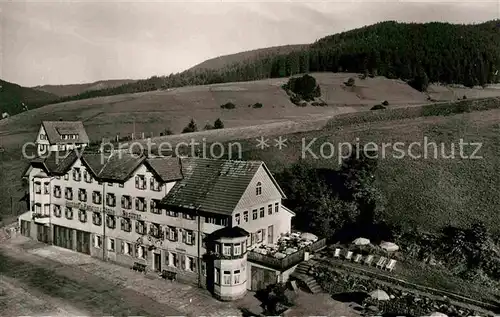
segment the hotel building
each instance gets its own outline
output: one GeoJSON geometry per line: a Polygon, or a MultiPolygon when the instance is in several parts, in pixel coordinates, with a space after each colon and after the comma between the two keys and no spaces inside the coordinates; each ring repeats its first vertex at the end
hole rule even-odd
{"type": "Polygon", "coordinates": [[[89,143],[89,139],[82,122],[78,121],[43,121],[40,128],[35,141],[37,152],[39,156],[44,155],[50,152],[59,151],[65,151],[77,148],[81,148],[87,146],[89,143]]]}
{"type": "Polygon", "coordinates": [[[217,160],[200,158],[150,157],[122,152],[106,154],[72,150],[33,159],[24,174],[29,184],[30,210],[18,218],[22,234],[44,242],[131,267],[147,267],[148,272],[169,272],[180,280],[206,288],[221,300],[233,300],[241,297],[249,290],[256,290],[279,281],[286,281],[290,273],[303,257],[287,263],[251,252],[256,246],[276,244],[280,237],[290,232],[293,212],[281,204],[285,195],[264,163],[260,161],[217,160]]]}

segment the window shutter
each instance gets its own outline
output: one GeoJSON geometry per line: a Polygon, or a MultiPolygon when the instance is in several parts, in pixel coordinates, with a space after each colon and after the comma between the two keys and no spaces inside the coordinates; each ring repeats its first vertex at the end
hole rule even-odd
{"type": "Polygon", "coordinates": [[[154,186],[154,178],[152,177],[150,177],[150,189],[153,190],[154,186]]]}
{"type": "Polygon", "coordinates": [[[191,245],[196,245],[196,240],[197,232],[193,231],[192,232],[192,240],[191,245]]]}
{"type": "Polygon", "coordinates": [[[137,197],[135,200],[135,209],[138,210],[139,210],[139,200],[137,197]]]}
{"type": "Polygon", "coordinates": [[[126,208],[126,205],[125,196],[121,196],[121,204],[122,208],[126,208]]]}
{"type": "Polygon", "coordinates": [[[180,255],[181,267],[184,271],[186,268],[186,259],[185,255],[180,255]]]}
{"type": "Polygon", "coordinates": [[[173,228],[174,232],[174,241],[178,241],[178,232],[177,228],[173,228]]]}
{"type": "Polygon", "coordinates": [[[198,258],[193,257],[193,271],[196,272],[197,272],[197,264],[198,258]]]}
{"type": "Polygon", "coordinates": [[[140,188],[139,185],[139,176],[136,176],[135,178],[135,182],[136,188],[140,188]]]}
{"type": "Polygon", "coordinates": [[[267,240],[266,233],[266,229],[262,229],[262,241],[266,241],[267,240]]]}
{"type": "Polygon", "coordinates": [[[136,233],[140,233],[139,229],[140,225],[139,222],[136,222],[136,224],[135,229],[136,233]]]}
{"type": "Polygon", "coordinates": [[[186,232],[184,229],[182,232],[182,242],[185,243],[186,243],[186,232]]]}
{"type": "Polygon", "coordinates": [[[251,233],[251,243],[252,245],[255,244],[255,234],[253,233],[251,233]]]}

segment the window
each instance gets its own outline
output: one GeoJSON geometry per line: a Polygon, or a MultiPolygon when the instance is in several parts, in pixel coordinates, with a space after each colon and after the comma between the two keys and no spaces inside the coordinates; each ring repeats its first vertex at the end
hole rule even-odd
{"type": "Polygon", "coordinates": [[[234,255],[236,256],[241,255],[241,244],[234,244],[233,249],[234,255]]]}
{"type": "Polygon", "coordinates": [[[171,256],[169,263],[170,266],[172,266],[176,267],[178,263],[178,258],[176,253],[170,252],[169,253],[171,256]]]}
{"type": "Polygon", "coordinates": [[[40,214],[41,214],[41,205],[40,203],[36,203],[35,206],[35,213],[40,214]]]}
{"type": "Polygon", "coordinates": [[[35,193],[37,194],[41,194],[41,183],[39,182],[35,182],[35,193]]]}
{"type": "Polygon", "coordinates": [[[169,216],[174,217],[178,217],[178,212],[167,210],[166,209],[166,214],[169,216]]]}
{"type": "Polygon", "coordinates": [[[240,215],[238,212],[235,216],[235,221],[236,225],[240,225],[240,215]]]}
{"type": "Polygon", "coordinates": [[[186,259],[186,269],[192,272],[196,271],[195,270],[195,261],[193,257],[187,256],[186,259]]]}
{"type": "Polygon", "coordinates": [[[131,243],[126,242],[122,242],[122,253],[126,255],[132,255],[132,247],[131,243]]]}
{"type": "Polygon", "coordinates": [[[216,254],[220,254],[220,244],[216,243],[218,244],[215,244],[215,252],[216,254]]]}
{"type": "Polygon", "coordinates": [[[155,223],[151,223],[150,226],[150,230],[149,235],[151,235],[153,237],[160,239],[162,235],[162,230],[160,225],[155,223]]]}
{"type": "Polygon", "coordinates": [[[146,226],[144,221],[138,220],[136,223],[136,233],[144,235],[145,233],[146,235],[146,226]]]}
{"type": "Polygon", "coordinates": [[[61,206],[59,205],[54,205],[54,213],[55,217],[59,217],[57,218],[61,217],[61,206]]]}
{"type": "Polygon", "coordinates": [[[85,189],[79,189],[78,192],[79,201],[84,202],[88,201],[87,200],[87,193],[85,189]]]}
{"type": "Polygon", "coordinates": [[[44,194],[50,194],[49,183],[50,182],[45,182],[44,185],[44,194]]]}
{"type": "Polygon", "coordinates": [[[244,214],[244,222],[248,222],[249,220],[249,218],[248,211],[244,211],[243,216],[244,214]]]}
{"type": "Polygon", "coordinates": [[[65,212],[65,216],[68,220],[72,220],[73,218],[73,212],[72,208],[68,207],[67,206],[65,212]]]}
{"type": "Polygon", "coordinates": [[[263,218],[265,215],[265,211],[264,207],[261,207],[260,210],[260,218],[263,218]]]}
{"type": "Polygon", "coordinates": [[[235,270],[233,273],[233,278],[234,284],[239,284],[240,282],[240,270],[235,270]]]}
{"type": "Polygon", "coordinates": [[[72,188],[67,188],[69,187],[65,188],[65,198],[68,200],[72,200],[73,198],[73,193],[72,188]]]}
{"type": "Polygon", "coordinates": [[[216,284],[220,284],[220,270],[219,268],[215,268],[215,282],[216,284]]]}
{"type": "Polygon", "coordinates": [[[141,189],[142,190],[146,189],[146,183],[145,176],[143,175],[137,175],[135,178],[135,185],[137,189],[141,189]]]}
{"type": "Polygon", "coordinates": [[[151,213],[160,214],[161,212],[161,211],[158,206],[159,206],[160,201],[155,199],[151,199],[150,204],[150,211],[151,213]]]}
{"type": "Polygon", "coordinates": [[[108,187],[113,187],[113,183],[108,182],[108,187]]]}
{"type": "Polygon", "coordinates": [[[223,247],[223,255],[228,256],[232,255],[231,254],[231,245],[229,244],[224,244],[223,247]]]}
{"type": "Polygon", "coordinates": [[[189,230],[183,230],[183,242],[188,245],[194,245],[194,240],[193,231],[189,230]]]}
{"type": "Polygon", "coordinates": [[[102,218],[101,213],[97,212],[93,212],[93,224],[97,226],[100,226],[102,223],[102,218]]]}
{"type": "Polygon", "coordinates": [[[206,263],[202,261],[201,264],[201,272],[203,276],[207,276],[206,273],[207,275],[206,268],[206,263]]]}
{"type": "Polygon", "coordinates": [[[259,243],[263,241],[263,232],[264,231],[261,230],[257,231],[256,236],[257,243],[259,243]]]}
{"type": "Polygon", "coordinates": [[[150,189],[154,191],[161,191],[162,187],[162,184],[153,177],[151,177],[150,180],[150,189]]]}
{"type": "Polygon", "coordinates": [[[86,168],[84,171],[84,178],[85,182],[90,183],[92,183],[92,177],[90,173],[86,168]]]}
{"type": "Polygon", "coordinates": [[[93,191],[92,196],[92,200],[94,204],[101,204],[102,202],[102,197],[101,193],[97,191],[93,191]]]}
{"type": "Polygon", "coordinates": [[[272,208],[273,208],[272,204],[269,204],[268,207],[268,215],[272,215],[272,208]]]}
{"type": "Polygon", "coordinates": [[[253,220],[256,220],[258,217],[257,209],[254,209],[252,212],[252,216],[253,220]]]}
{"type": "Polygon", "coordinates": [[[115,194],[111,193],[108,193],[106,196],[106,202],[107,206],[111,207],[115,207],[116,205],[116,198],[115,194]]]}
{"type": "Polygon", "coordinates": [[[256,195],[258,196],[262,194],[262,186],[261,182],[258,182],[256,186],[256,195]]]}
{"type": "Polygon", "coordinates": [[[94,247],[101,249],[102,247],[102,237],[98,235],[95,235],[94,238],[94,247]]]}
{"type": "Polygon", "coordinates": [[[75,167],[73,170],[73,180],[76,181],[80,181],[81,179],[81,175],[80,168],[75,167]]]}
{"type": "Polygon", "coordinates": [[[132,205],[132,200],[131,196],[125,195],[124,194],[121,198],[121,207],[124,209],[131,209],[132,205]]]}
{"type": "Polygon", "coordinates": [[[279,212],[279,203],[275,203],[275,213],[279,212]]]}
{"type": "Polygon", "coordinates": [[[224,275],[223,273],[223,285],[231,285],[231,272],[229,271],[223,271],[224,275]]]}
{"type": "Polygon", "coordinates": [[[106,223],[108,228],[112,229],[116,228],[116,217],[113,215],[107,215],[106,219],[106,223]]]}
{"type": "Polygon", "coordinates": [[[59,185],[55,185],[54,188],[54,197],[57,198],[61,198],[61,187],[59,185]]]}
{"type": "Polygon", "coordinates": [[[62,178],[60,176],[56,176],[56,179],[60,180],[62,178]]]}
{"type": "Polygon", "coordinates": [[[178,233],[176,228],[174,227],[169,227],[171,226],[167,227],[168,233],[168,239],[172,241],[177,241],[178,237],[178,233]]]}
{"type": "Polygon", "coordinates": [[[121,218],[121,230],[125,231],[126,232],[131,232],[132,224],[131,219],[129,218],[121,218]]]}
{"type": "Polygon", "coordinates": [[[146,209],[145,199],[141,197],[136,197],[135,202],[135,209],[138,211],[142,211],[143,213],[146,209]]]}
{"type": "Polygon", "coordinates": [[[192,215],[187,213],[184,213],[182,214],[184,219],[193,220],[195,219],[195,216],[192,215]]]}
{"type": "Polygon", "coordinates": [[[115,252],[115,240],[112,238],[108,238],[108,251],[115,252]]]}
{"type": "Polygon", "coordinates": [[[124,188],[124,184],[122,183],[120,183],[119,186],[120,188],[124,188]]]}
{"type": "Polygon", "coordinates": [[[45,216],[50,216],[50,205],[48,204],[44,204],[44,207],[43,212],[45,216]]]}
{"type": "Polygon", "coordinates": [[[64,176],[64,180],[69,180],[69,174],[65,174],[64,176]]]}
{"type": "Polygon", "coordinates": [[[242,253],[243,255],[246,251],[246,248],[247,242],[246,241],[242,243],[242,253]]]}
{"type": "Polygon", "coordinates": [[[45,140],[45,134],[40,134],[40,140],[45,140]]]}
{"type": "Polygon", "coordinates": [[[79,210],[79,218],[80,222],[85,223],[87,222],[87,212],[84,210],[79,210]]]}
{"type": "Polygon", "coordinates": [[[141,259],[146,259],[147,257],[147,251],[145,246],[139,245],[137,248],[137,257],[141,259]]]}
{"type": "Polygon", "coordinates": [[[102,185],[102,181],[98,181],[98,185],[102,185]]]}

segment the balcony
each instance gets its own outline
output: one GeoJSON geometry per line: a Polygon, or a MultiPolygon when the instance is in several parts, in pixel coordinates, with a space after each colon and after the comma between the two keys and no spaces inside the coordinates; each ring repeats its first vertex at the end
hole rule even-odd
{"type": "Polygon", "coordinates": [[[277,252],[277,248],[274,246],[263,248],[268,251],[267,254],[263,254],[261,248],[258,248],[248,251],[247,256],[248,261],[257,263],[277,270],[281,272],[286,270],[304,261],[306,252],[314,252],[319,250],[326,246],[326,239],[323,238],[311,243],[301,244],[299,245],[303,247],[293,252],[294,248],[287,248],[288,252],[285,253],[277,252]]]}

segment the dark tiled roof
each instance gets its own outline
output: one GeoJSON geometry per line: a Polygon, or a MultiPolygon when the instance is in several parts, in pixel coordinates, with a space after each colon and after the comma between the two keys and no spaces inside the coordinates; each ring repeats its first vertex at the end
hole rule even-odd
{"type": "Polygon", "coordinates": [[[179,180],[183,178],[181,167],[180,159],[175,157],[165,157],[161,158],[159,157],[157,158],[148,158],[145,162],[150,168],[162,181],[167,182],[179,180]]]}
{"type": "Polygon", "coordinates": [[[203,211],[208,213],[231,214],[257,171],[262,164],[260,161],[243,161],[217,160],[198,158],[183,158],[181,161],[184,178],[176,183],[169,193],[161,202],[165,205],[203,211]]]}
{"type": "Polygon", "coordinates": [[[233,238],[244,237],[249,236],[249,233],[245,230],[244,229],[237,226],[235,227],[225,227],[217,230],[213,232],[208,236],[210,239],[227,238],[233,238]]]}
{"type": "Polygon", "coordinates": [[[130,176],[145,160],[145,156],[123,152],[121,153],[115,153],[109,156],[106,161],[103,167],[100,171],[97,177],[104,180],[111,180],[118,181],[122,182],[127,180],[130,176]]]}
{"type": "Polygon", "coordinates": [[[48,139],[51,144],[60,144],[85,143],[89,143],[89,139],[85,129],[81,121],[43,121],[42,124],[45,130],[48,139]],[[61,134],[78,134],[78,139],[73,139],[65,140],[61,138],[61,134]]]}
{"type": "Polygon", "coordinates": [[[70,166],[74,163],[78,156],[78,153],[75,151],[68,151],[66,152],[49,152],[48,155],[35,158],[30,162],[32,166],[37,166],[41,167],[48,173],[56,175],[61,175],[65,173],[70,166]]]}

